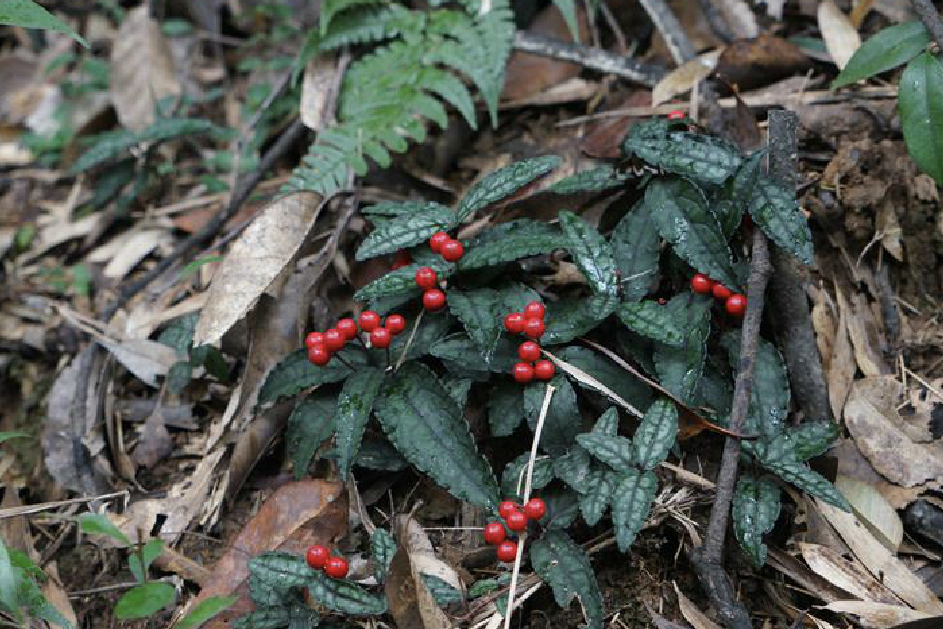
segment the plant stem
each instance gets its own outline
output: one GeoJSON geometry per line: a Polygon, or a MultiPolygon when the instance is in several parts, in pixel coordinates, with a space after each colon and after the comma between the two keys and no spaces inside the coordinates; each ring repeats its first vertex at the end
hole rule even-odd
{"type": "Polygon", "coordinates": [[[940,17],[939,13],[931,0],[911,0],[912,5],[919,18],[926,27],[937,45],[943,48],[943,22],[940,17]]]}
{"type": "Polygon", "coordinates": [[[341,357],[339,353],[335,353],[334,356],[335,357],[344,365],[349,368],[352,372],[356,370],[355,369],[348,361],[341,357]]]}

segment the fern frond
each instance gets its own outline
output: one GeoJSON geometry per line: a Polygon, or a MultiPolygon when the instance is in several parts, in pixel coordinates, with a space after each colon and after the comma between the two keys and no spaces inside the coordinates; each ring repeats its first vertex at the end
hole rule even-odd
{"type": "Polygon", "coordinates": [[[320,29],[322,34],[326,33],[334,17],[335,16],[352,8],[359,7],[370,4],[382,4],[385,0],[324,0],[321,8],[320,17],[320,29]]]}

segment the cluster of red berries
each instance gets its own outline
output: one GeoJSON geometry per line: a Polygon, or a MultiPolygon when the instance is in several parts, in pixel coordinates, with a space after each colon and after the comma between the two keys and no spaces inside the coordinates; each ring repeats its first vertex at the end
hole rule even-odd
{"type": "Polygon", "coordinates": [[[396,314],[388,315],[384,322],[378,313],[369,310],[361,313],[357,321],[351,318],[347,318],[339,320],[335,327],[323,332],[310,332],[305,339],[305,343],[308,353],[308,358],[311,363],[321,366],[326,365],[331,359],[334,353],[343,348],[346,343],[358,337],[358,320],[360,330],[369,335],[369,339],[372,347],[381,348],[389,347],[393,337],[405,330],[406,321],[403,316],[396,314]]]}
{"type": "Polygon", "coordinates": [[[694,292],[700,294],[712,294],[715,298],[724,303],[725,310],[730,314],[736,316],[743,316],[746,310],[747,304],[747,300],[746,296],[732,291],[718,282],[709,278],[706,275],[698,273],[693,276],[691,280],[691,287],[694,292]]]}
{"type": "MultiPolygon", "coordinates": [[[[433,311],[441,310],[445,306],[446,300],[445,294],[438,286],[439,281],[436,271],[430,267],[420,267],[415,274],[415,283],[423,290],[422,301],[423,306],[426,310],[433,311]]],[[[458,262],[464,254],[464,246],[457,240],[451,238],[444,230],[434,233],[429,242],[430,249],[441,256],[447,262],[458,262]]],[[[399,267],[394,264],[394,269],[399,267]]]]}
{"type": "MultiPolygon", "coordinates": [[[[521,510],[513,501],[503,501],[499,507],[499,512],[508,528],[514,532],[522,532],[526,530],[530,520],[539,520],[547,513],[546,503],[541,498],[530,498],[521,510]]],[[[516,542],[506,539],[505,526],[499,521],[491,521],[483,528],[483,538],[489,544],[497,546],[497,556],[500,561],[509,563],[515,560],[518,546],[516,542]]]]}
{"type": "Polygon", "coordinates": [[[667,116],[668,119],[673,120],[679,120],[685,118],[685,113],[681,110],[672,110],[667,116]]]}
{"type": "Polygon", "coordinates": [[[527,304],[523,312],[512,312],[505,317],[504,324],[508,332],[515,334],[521,333],[534,340],[522,343],[518,350],[518,354],[522,361],[515,364],[512,369],[512,375],[518,383],[527,383],[532,381],[535,377],[539,380],[549,380],[554,376],[555,368],[552,362],[546,359],[540,360],[541,349],[536,341],[544,334],[546,327],[544,320],[546,308],[541,302],[533,301],[527,304]]]}
{"type": "Polygon", "coordinates": [[[338,579],[346,577],[348,573],[348,562],[342,557],[331,555],[329,549],[323,545],[313,545],[308,547],[306,554],[306,562],[311,568],[323,570],[329,577],[338,579]]]}

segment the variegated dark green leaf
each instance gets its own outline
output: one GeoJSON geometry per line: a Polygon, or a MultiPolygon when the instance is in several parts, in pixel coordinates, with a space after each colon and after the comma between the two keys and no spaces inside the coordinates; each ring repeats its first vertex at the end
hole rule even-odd
{"type": "Polygon", "coordinates": [[[595,434],[607,436],[614,436],[618,435],[619,419],[618,413],[615,407],[610,407],[599,417],[593,427],[591,432],[595,434]]]}
{"type": "Polygon", "coordinates": [[[299,479],[308,473],[311,460],[323,442],[330,438],[335,428],[335,411],[337,404],[337,394],[324,394],[319,391],[311,394],[295,406],[287,422],[286,437],[287,452],[292,463],[295,477],[299,479]]]}
{"type": "Polygon", "coordinates": [[[458,290],[448,290],[447,299],[449,310],[461,322],[469,336],[477,345],[483,359],[489,361],[501,334],[503,325],[503,297],[498,291],[487,288],[481,288],[465,292],[458,290]]]}
{"type": "Polygon", "coordinates": [[[566,239],[559,229],[546,223],[523,219],[501,224],[483,233],[465,248],[465,254],[458,264],[458,270],[465,271],[502,264],[527,257],[551,252],[566,247],[566,239]]]}
{"type": "Polygon", "coordinates": [[[489,423],[492,436],[503,437],[511,435],[517,427],[525,418],[523,390],[519,384],[512,382],[499,382],[494,388],[487,401],[489,423]]]}
{"type": "Polygon", "coordinates": [[[397,550],[397,543],[393,536],[386,529],[376,528],[371,538],[371,554],[374,560],[374,575],[378,582],[384,583],[390,565],[397,550]]]}
{"type": "Polygon", "coordinates": [[[624,300],[629,301],[637,301],[646,295],[656,279],[661,246],[661,242],[657,227],[645,202],[639,201],[620,221],[613,230],[610,238],[615,264],[620,271],[624,300]]]}
{"type": "Polygon", "coordinates": [[[733,289],[739,285],[732,263],[732,255],[719,222],[711,210],[702,192],[690,181],[678,177],[653,180],[646,189],[644,204],[651,215],[661,236],[672,245],[676,254],[697,270],[733,289]]]}
{"type": "Polygon", "coordinates": [[[658,379],[665,388],[684,402],[690,403],[699,387],[699,381],[706,359],[706,343],[710,330],[710,308],[711,302],[709,298],[691,293],[682,293],[672,298],[664,307],[671,312],[671,317],[683,321],[682,328],[685,332],[685,339],[680,348],[656,343],[653,356],[658,379]]]}
{"type": "Polygon", "coordinates": [[[366,368],[351,375],[345,382],[337,402],[335,427],[336,433],[336,447],[338,455],[338,465],[342,480],[346,479],[361,444],[364,430],[373,408],[374,402],[385,377],[384,371],[377,368],[366,368]]]}
{"type": "Polygon", "coordinates": [[[793,440],[795,453],[799,460],[807,460],[824,453],[835,439],[839,436],[840,431],[837,424],[827,421],[807,421],[789,432],[793,440]]]}
{"type": "Polygon", "coordinates": [[[451,209],[430,202],[423,211],[403,215],[377,223],[374,229],[364,240],[356,253],[356,260],[360,261],[395,252],[400,249],[410,247],[427,240],[436,232],[449,227],[453,217],[451,209]]]}
{"type": "Polygon", "coordinates": [[[463,333],[456,333],[440,339],[435,342],[429,350],[432,355],[446,362],[451,362],[473,371],[490,371],[500,373],[510,374],[512,366],[519,360],[516,353],[517,347],[512,340],[506,337],[500,337],[496,343],[489,362],[484,362],[478,349],[478,345],[463,333]]]}
{"type": "Polygon", "coordinates": [[[375,413],[394,446],[415,466],[457,497],[479,506],[496,510],[498,501],[498,485],[487,462],[478,451],[475,442],[461,413],[432,371],[418,363],[410,362],[403,366],[385,385],[374,406],[375,413]]]}
{"type": "Polygon", "coordinates": [[[586,298],[568,299],[549,305],[546,317],[547,327],[545,334],[541,339],[541,344],[547,346],[565,343],[592,330],[616,310],[619,304],[619,300],[617,296],[601,293],[586,298]]]}
{"type": "Polygon", "coordinates": [[[780,490],[774,483],[766,479],[756,479],[750,476],[742,476],[738,481],[732,503],[732,517],[735,534],[741,546],[756,567],[760,568],[765,564],[767,549],[761,538],[773,529],[780,512],[780,490]]]}
{"type": "Polygon", "coordinates": [[[587,280],[594,293],[599,294],[615,295],[618,288],[615,265],[610,245],[596,230],[581,218],[571,212],[561,211],[559,215],[559,221],[567,241],[567,248],[579,270],[587,280]]]}
{"type": "Polygon", "coordinates": [[[627,552],[637,535],[644,525],[650,513],[653,502],[657,492],[657,478],[652,472],[648,471],[643,472],[636,469],[632,469],[621,475],[617,482],[613,495],[612,516],[618,546],[621,552],[627,552]]]}
{"type": "Polygon", "coordinates": [[[582,549],[564,531],[551,531],[531,544],[530,552],[531,562],[535,570],[552,588],[556,602],[563,608],[568,608],[574,597],[579,599],[588,629],[602,629],[604,617],[602,597],[589,559],[582,549]]]}
{"type": "Polygon", "coordinates": [[[586,523],[591,526],[595,526],[602,518],[610,504],[619,474],[611,470],[593,469],[585,492],[579,495],[580,510],[586,523]]]}
{"type": "MultiPolygon", "coordinates": [[[[559,359],[591,376],[622,398],[638,408],[643,408],[649,404],[651,397],[650,389],[636,378],[604,356],[588,348],[577,346],[568,346],[554,353],[559,359]]],[[[589,384],[576,378],[571,378],[575,384],[585,389],[602,393],[589,384]]]]}
{"type": "Polygon", "coordinates": [[[589,490],[589,481],[592,468],[590,454],[580,446],[575,446],[566,454],[555,459],[553,463],[553,474],[574,490],[581,493],[589,490]]]}
{"type": "Polygon", "coordinates": [[[541,493],[547,506],[547,514],[539,521],[545,529],[569,529],[579,515],[578,493],[568,488],[555,487],[550,490],[541,493]]]}
{"type": "MultiPolygon", "coordinates": [[[[548,383],[555,388],[548,410],[541,439],[541,446],[549,453],[555,455],[561,454],[570,448],[580,430],[580,418],[575,391],[566,378],[559,373],[548,383]]],[[[547,385],[541,382],[527,384],[524,390],[524,411],[531,429],[535,428],[546,391],[547,385]]]]}
{"type": "Polygon", "coordinates": [[[440,259],[429,262],[415,262],[388,273],[360,289],[354,295],[355,301],[363,301],[407,293],[414,294],[418,297],[421,292],[415,285],[415,271],[422,266],[428,266],[434,269],[440,279],[445,279],[451,275],[454,270],[455,266],[440,259]]]}
{"type": "Polygon", "coordinates": [[[623,142],[623,151],[628,155],[634,154],[650,164],[660,167],[670,172],[686,176],[696,180],[719,184],[728,178],[740,164],[741,158],[736,147],[720,139],[677,129],[677,125],[669,121],[657,119],[634,125],[623,142]]]}
{"type": "Polygon", "coordinates": [[[761,465],[784,480],[809,494],[843,510],[850,511],[850,506],[844,497],[833,484],[810,468],[798,456],[795,443],[788,433],[782,433],[770,441],[744,441],[742,445],[744,451],[754,456],[761,465]]]}
{"type": "Polygon", "coordinates": [[[394,338],[390,346],[390,355],[397,361],[408,345],[407,359],[417,359],[429,353],[434,345],[444,338],[447,332],[454,323],[454,319],[446,312],[427,313],[420,322],[414,335],[409,322],[406,330],[394,338]]]}
{"type": "Polygon", "coordinates": [[[616,435],[605,435],[598,433],[591,432],[578,435],[577,442],[594,457],[619,472],[627,472],[634,469],[635,461],[632,440],[616,435]]]}
{"type": "Polygon", "coordinates": [[[385,201],[369,206],[365,207],[360,210],[363,214],[373,217],[387,218],[391,218],[423,213],[430,210],[435,212],[444,206],[433,202],[408,200],[406,201],[385,201]]]}
{"type": "Polygon", "coordinates": [[[663,398],[654,402],[646,412],[633,437],[632,441],[634,452],[634,459],[642,469],[651,470],[659,464],[664,461],[677,439],[679,423],[678,411],[673,401],[663,398]]]}
{"type": "Polygon", "coordinates": [[[289,619],[289,607],[282,605],[274,605],[257,609],[239,618],[235,619],[232,623],[233,629],[277,629],[288,625],[289,619]]]}
{"type": "MultiPolygon", "coordinates": [[[[523,495],[527,466],[530,456],[530,452],[525,452],[516,458],[506,466],[501,478],[501,486],[502,494],[505,499],[519,500],[523,495]]],[[[553,460],[546,456],[538,456],[535,460],[532,479],[532,487],[535,491],[546,487],[553,479],[553,460]]]]}
{"type": "MultiPolygon", "coordinates": [[[[771,440],[782,432],[785,422],[791,397],[785,364],[778,350],[769,342],[760,338],[754,363],[754,376],[751,401],[749,411],[752,425],[756,426],[762,436],[767,440],[771,440]]],[[[731,367],[736,374],[740,360],[740,331],[729,331],[722,338],[722,343],[727,350],[731,367]]]]}
{"type": "Polygon", "coordinates": [[[455,211],[455,220],[456,224],[465,220],[477,211],[508,197],[536,179],[548,173],[558,165],[560,161],[557,156],[549,155],[517,162],[493,172],[482,178],[471,187],[462,199],[455,211]]]}
{"type": "Polygon", "coordinates": [[[457,589],[447,582],[433,575],[422,573],[421,577],[426,585],[438,606],[443,607],[452,604],[462,602],[464,599],[461,591],[457,589]]]}
{"type": "Polygon", "coordinates": [[[609,165],[603,165],[598,167],[580,171],[559,181],[548,188],[547,192],[563,195],[569,195],[581,193],[596,193],[620,187],[628,180],[628,175],[619,172],[609,165]]]}
{"type": "Polygon", "coordinates": [[[668,345],[682,346],[685,336],[685,330],[681,327],[682,321],[674,319],[675,311],[665,307],[654,301],[626,302],[616,311],[619,317],[627,327],[639,334],[668,345]]]}
{"type": "MultiPolygon", "coordinates": [[[[290,354],[280,362],[269,373],[258,395],[258,404],[274,403],[281,397],[295,395],[304,389],[328,383],[339,382],[351,374],[351,369],[334,357],[326,366],[316,366],[308,361],[306,349],[300,349],[290,354]]],[[[369,365],[366,353],[356,347],[350,345],[339,352],[340,357],[356,368],[369,365]]]]}

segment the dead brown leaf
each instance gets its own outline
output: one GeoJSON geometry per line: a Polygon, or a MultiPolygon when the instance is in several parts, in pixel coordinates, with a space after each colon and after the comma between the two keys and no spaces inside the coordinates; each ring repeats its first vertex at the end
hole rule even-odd
{"type": "Polygon", "coordinates": [[[853,349],[848,333],[848,313],[843,310],[840,315],[838,326],[835,333],[835,340],[829,361],[828,380],[828,387],[830,403],[834,417],[840,417],[853,382],[856,371],[853,349]]]}
{"type": "Polygon", "coordinates": [[[857,560],[848,560],[838,552],[823,545],[800,543],[799,547],[803,558],[813,571],[834,585],[862,600],[899,605],[901,601],[893,593],[880,583],[857,560]]]}
{"type": "Polygon", "coordinates": [[[256,515],[249,520],[214,567],[207,585],[192,603],[191,608],[210,597],[237,594],[241,599],[207,625],[208,629],[228,628],[231,621],[255,608],[247,595],[248,561],[260,553],[276,550],[291,553],[302,554],[309,545],[316,544],[330,545],[346,532],[348,507],[343,483],[309,479],[291,482],[281,486],[263,504],[256,515]]]}
{"type": "Polygon", "coordinates": [[[868,527],[872,534],[892,552],[897,552],[903,539],[903,524],[896,511],[880,493],[877,489],[868,483],[848,477],[838,476],[835,480],[835,486],[846,498],[862,522],[868,527]]]}
{"type": "Polygon", "coordinates": [[[110,78],[112,103],[122,125],[130,130],[139,131],[153,124],[156,119],[156,109],[159,102],[168,97],[178,97],[182,90],[175,73],[170,47],[157,21],[151,18],[149,5],[143,5],[128,12],[114,39],[110,58],[111,70],[110,78]]]}
{"type": "Polygon", "coordinates": [[[914,610],[904,606],[862,601],[837,601],[824,606],[823,609],[840,613],[851,614],[858,616],[863,626],[875,629],[892,629],[902,623],[932,618],[931,614],[914,610]]]}
{"type": "Polygon", "coordinates": [[[715,75],[741,91],[758,88],[805,71],[812,65],[809,58],[795,45],[781,38],[768,34],[763,34],[755,39],[739,40],[730,43],[717,61],[715,75]]]}
{"type": "Polygon", "coordinates": [[[700,55],[683,64],[669,73],[656,84],[652,91],[652,106],[655,107],[670,100],[677,95],[682,94],[692,89],[695,84],[709,76],[716,66],[723,49],[718,49],[700,55]]]}
{"type": "Polygon", "coordinates": [[[300,116],[303,123],[310,129],[317,131],[330,121],[333,115],[332,96],[331,92],[336,81],[337,74],[340,70],[337,61],[337,54],[317,54],[309,61],[305,68],[302,84],[302,91],[300,105],[300,116]]]}
{"type": "Polygon", "coordinates": [[[193,339],[194,345],[216,343],[229,328],[243,317],[257,299],[279,275],[298,250],[318,215],[323,204],[321,195],[306,192],[293,194],[276,200],[263,211],[233,244],[213,279],[206,305],[202,311],[193,339]]]}
{"type": "Polygon", "coordinates": [[[848,18],[837,6],[832,0],[823,0],[819,3],[817,15],[819,28],[829,53],[839,69],[843,69],[855,52],[861,46],[861,40],[859,34],[848,18]]]}

